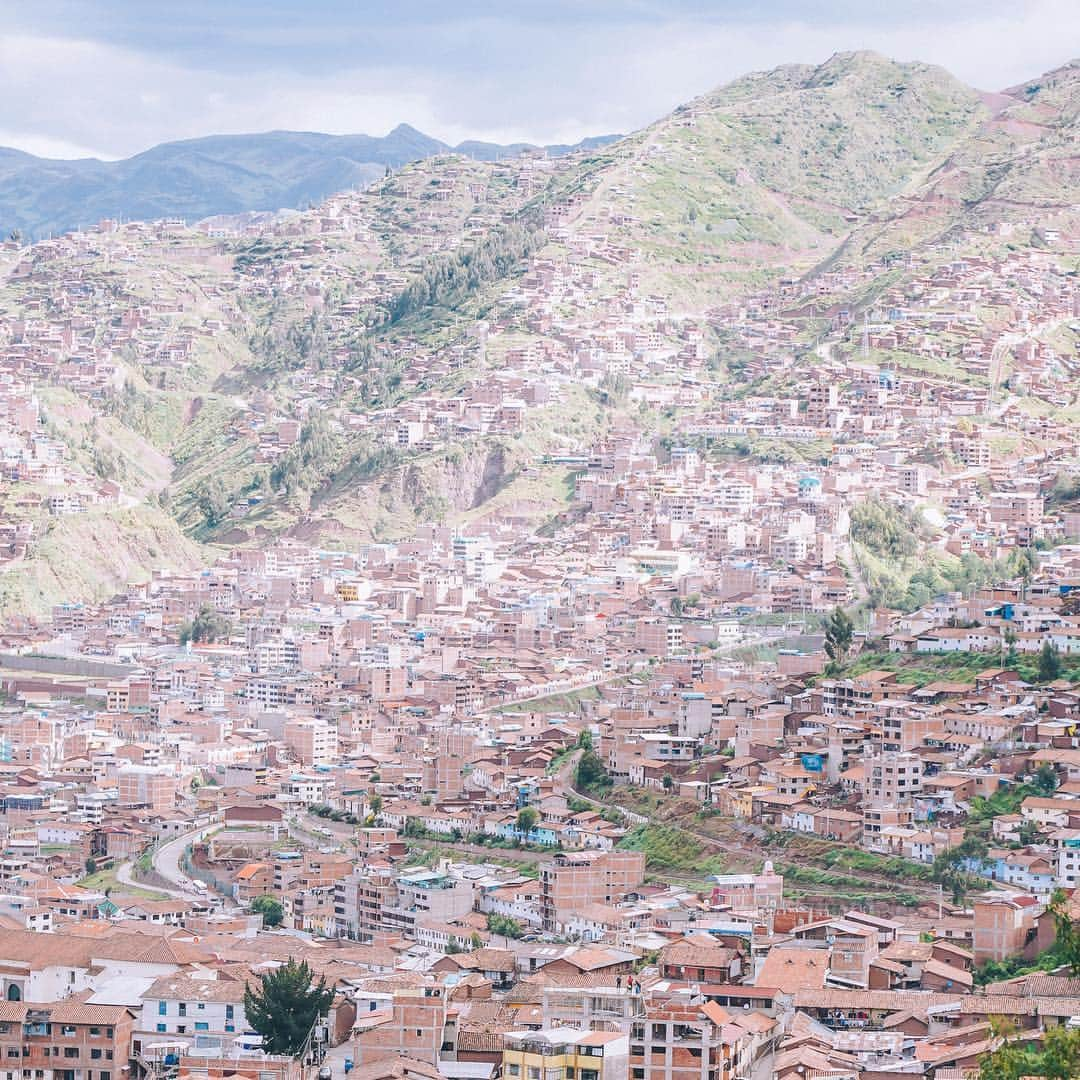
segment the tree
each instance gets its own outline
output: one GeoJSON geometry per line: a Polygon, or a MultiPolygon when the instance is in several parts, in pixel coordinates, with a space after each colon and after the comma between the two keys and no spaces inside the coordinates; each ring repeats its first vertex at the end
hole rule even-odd
{"type": "Polygon", "coordinates": [[[263,1048],[267,1053],[295,1057],[301,1053],[316,1021],[327,1012],[333,1000],[334,990],[326,986],[324,977],[315,982],[312,971],[306,961],[298,963],[290,957],[286,964],[262,976],[256,988],[245,985],[244,1008],[248,1023],[263,1039],[263,1048]]]}
{"type": "Polygon", "coordinates": [[[1004,637],[1004,642],[1009,647],[1004,661],[1011,666],[1017,662],[1018,657],[1016,648],[1016,644],[1018,639],[1015,631],[1011,626],[1005,630],[1004,637]]]}
{"type": "Polygon", "coordinates": [[[1061,677],[1062,667],[1060,654],[1050,641],[1045,641],[1039,654],[1038,673],[1038,678],[1041,684],[1051,683],[1061,677]]]}
{"type": "Polygon", "coordinates": [[[673,790],[675,783],[673,776],[669,773],[664,773],[662,780],[662,784],[665,791],[669,792],[673,790]]]}
{"type": "Polygon", "coordinates": [[[205,524],[208,528],[212,528],[220,524],[229,514],[231,507],[231,498],[220,477],[214,477],[206,482],[199,491],[196,497],[196,502],[203,516],[205,524]]]}
{"type": "Polygon", "coordinates": [[[843,663],[851,647],[854,633],[854,625],[850,617],[843,608],[838,607],[824,620],[825,640],[824,644],[827,655],[837,664],[843,663]]]}
{"type": "Polygon", "coordinates": [[[519,921],[511,917],[493,913],[487,915],[487,928],[490,933],[513,939],[520,939],[524,934],[524,928],[519,921]]]}
{"type": "Polygon", "coordinates": [[[181,625],[179,635],[180,645],[186,645],[189,641],[195,643],[207,642],[211,643],[228,637],[231,633],[232,627],[230,621],[207,605],[203,605],[193,621],[181,625]]]}
{"type": "Polygon", "coordinates": [[[974,834],[966,837],[957,845],[944,851],[935,858],[931,872],[932,880],[950,890],[955,904],[961,903],[968,890],[971,880],[966,868],[970,862],[978,862],[985,858],[988,848],[986,841],[979,836],[974,834]]]}
{"type": "Polygon", "coordinates": [[[1067,1080],[1080,1075],[1080,1030],[1071,1029],[1064,1024],[1046,1028],[1040,1037],[1041,1048],[1037,1047],[1033,1032],[1018,1032],[1013,1026],[995,1022],[992,1026],[993,1034],[1004,1040],[998,1048],[980,1060],[979,1080],[1018,1080],[1022,1077],[1035,1076],[1056,1080],[1067,1080]]]}
{"type": "Polygon", "coordinates": [[[1054,920],[1056,935],[1053,950],[1062,963],[1068,965],[1073,976],[1080,976],[1080,926],[1072,919],[1069,908],[1069,902],[1063,890],[1056,888],[1047,907],[1054,920]]]}
{"type": "Polygon", "coordinates": [[[579,790],[589,791],[598,788],[605,788],[611,786],[611,780],[602,760],[594,751],[590,750],[584,753],[579,760],[576,770],[574,786],[579,790]]]}
{"type": "Polygon", "coordinates": [[[1053,765],[1045,760],[1037,768],[1033,782],[1035,786],[1043,796],[1052,794],[1058,786],[1058,777],[1053,765]]]}
{"type": "Polygon", "coordinates": [[[373,794],[369,801],[370,814],[376,818],[380,813],[383,806],[383,800],[380,794],[373,794]]]}
{"type": "Polygon", "coordinates": [[[588,751],[593,750],[593,740],[591,731],[587,729],[583,729],[578,735],[575,745],[576,748],[588,751]]]}
{"type": "Polygon", "coordinates": [[[85,862],[85,872],[88,876],[96,873],[97,869],[97,864],[94,858],[88,857],[85,862]]]}
{"type": "Polygon", "coordinates": [[[516,824],[518,832],[523,836],[528,836],[534,830],[540,819],[539,813],[533,806],[525,806],[518,812],[516,824]]]}
{"type": "Polygon", "coordinates": [[[284,909],[282,904],[275,898],[269,895],[263,895],[254,899],[251,904],[251,911],[263,915],[263,926],[267,928],[274,928],[281,925],[284,917],[284,909]]]}

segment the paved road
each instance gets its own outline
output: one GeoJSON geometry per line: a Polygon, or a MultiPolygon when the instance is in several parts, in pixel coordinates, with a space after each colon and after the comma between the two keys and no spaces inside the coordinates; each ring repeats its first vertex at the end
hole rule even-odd
{"type": "Polygon", "coordinates": [[[151,885],[133,878],[134,862],[121,863],[117,869],[116,877],[119,884],[143,891],[155,893],[163,897],[171,897],[175,899],[189,899],[190,895],[151,885]]]}
{"type": "Polygon", "coordinates": [[[153,853],[152,860],[153,869],[171,884],[172,888],[143,884],[132,877],[134,866],[132,862],[121,864],[117,871],[118,883],[141,889],[158,892],[176,899],[189,900],[195,897],[205,897],[208,893],[195,887],[191,878],[182,872],[179,865],[187,846],[200,840],[218,826],[208,826],[182,835],[158,847],[153,853]]]}

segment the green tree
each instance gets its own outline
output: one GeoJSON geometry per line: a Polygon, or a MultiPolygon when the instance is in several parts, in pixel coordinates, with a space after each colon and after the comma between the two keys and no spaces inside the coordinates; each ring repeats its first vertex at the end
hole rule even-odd
{"type": "Polygon", "coordinates": [[[662,784],[665,791],[669,792],[673,790],[675,783],[673,776],[669,773],[664,773],[662,780],[662,784]]]}
{"type": "Polygon", "coordinates": [[[97,864],[94,858],[88,857],[85,862],[84,866],[86,875],[92,875],[96,873],[97,869],[97,864]]]}
{"type": "Polygon", "coordinates": [[[275,897],[268,895],[263,895],[254,899],[250,906],[253,913],[261,914],[263,918],[263,926],[267,928],[274,928],[280,926],[284,917],[284,907],[275,897]]]}
{"type": "Polygon", "coordinates": [[[590,750],[584,753],[579,760],[575,773],[575,787],[580,790],[588,792],[596,789],[610,787],[612,782],[601,758],[594,751],[590,750]]]}
{"type": "Polygon", "coordinates": [[[1035,773],[1033,783],[1042,795],[1051,795],[1058,786],[1058,776],[1051,762],[1043,762],[1038,767],[1035,773]]]}
{"type": "Polygon", "coordinates": [[[539,822],[540,818],[539,812],[533,806],[525,806],[519,812],[517,816],[516,826],[519,833],[523,836],[528,836],[535,828],[539,822]]]}
{"type": "Polygon", "coordinates": [[[955,903],[961,903],[968,890],[972,879],[966,868],[970,861],[978,861],[986,857],[988,846],[986,841],[979,836],[974,834],[966,837],[958,845],[943,852],[935,858],[931,871],[931,880],[950,890],[955,903]]]}
{"type": "Polygon", "coordinates": [[[854,633],[854,626],[850,617],[842,607],[836,607],[825,620],[825,640],[824,645],[827,654],[834,663],[842,664],[846,658],[852,644],[854,633]]]}
{"type": "Polygon", "coordinates": [[[180,644],[209,642],[210,643],[227,638],[231,633],[232,627],[230,621],[207,605],[203,605],[198,613],[192,621],[184,624],[180,627],[179,638],[180,644]]]}
{"type": "Polygon", "coordinates": [[[1041,1049],[1037,1047],[1034,1040],[1027,1041],[1035,1033],[1023,1033],[1008,1025],[997,1023],[993,1025],[994,1034],[1004,1040],[997,1049],[983,1057],[980,1063],[979,1080],[1018,1080],[1022,1077],[1036,1076],[1053,1080],[1069,1080],[1080,1075],[1080,1031],[1062,1025],[1046,1028],[1041,1037],[1041,1049]]]}
{"type": "Polygon", "coordinates": [[[376,817],[380,814],[383,807],[383,800],[381,795],[375,794],[370,797],[369,804],[370,812],[372,816],[376,817]]]}
{"type": "Polygon", "coordinates": [[[214,477],[206,482],[200,489],[196,497],[196,503],[203,516],[205,525],[209,528],[213,528],[222,523],[228,515],[231,508],[231,498],[220,477],[214,477]]]}
{"type": "Polygon", "coordinates": [[[301,1053],[316,1021],[327,1012],[333,1000],[334,991],[326,986],[324,977],[315,982],[311,969],[306,961],[298,963],[291,957],[286,964],[262,976],[256,988],[245,985],[244,1008],[248,1023],[263,1039],[263,1048],[267,1053],[295,1057],[301,1053]]]}
{"type": "Polygon", "coordinates": [[[593,739],[591,731],[584,729],[578,735],[575,745],[576,748],[591,751],[593,748],[593,739]]]}
{"type": "Polygon", "coordinates": [[[1063,890],[1057,888],[1053,893],[1047,908],[1054,920],[1055,928],[1055,943],[1053,950],[1062,964],[1068,965],[1073,976],[1080,977],[1080,926],[1072,919],[1069,909],[1069,902],[1063,890]]]}
{"type": "Polygon", "coordinates": [[[487,917],[487,928],[490,933],[513,939],[520,939],[524,934],[524,928],[519,921],[511,917],[494,913],[490,913],[487,917]]]}
{"type": "Polygon", "coordinates": [[[1062,671],[1062,666],[1060,654],[1050,641],[1045,641],[1039,654],[1038,671],[1038,678],[1040,683],[1044,684],[1052,682],[1060,678],[1062,671]]]}

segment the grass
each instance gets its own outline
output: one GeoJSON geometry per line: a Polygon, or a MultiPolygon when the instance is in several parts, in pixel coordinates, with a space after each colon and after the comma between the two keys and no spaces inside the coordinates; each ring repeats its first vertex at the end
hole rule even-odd
{"type": "Polygon", "coordinates": [[[99,870],[82,878],[76,883],[79,887],[108,893],[112,895],[151,900],[159,900],[166,897],[163,893],[126,885],[119,882],[116,875],[117,866],[99,870]]]}
{"type": "Polygon", "coordinates": [[[598,686],[590,685],[579,690],[543,697],[528,701],[501,706],[492,711],[498,713],[511,714],[527,712],[550,713],[580,713],[579,703],[598,700],[602,695],[598,686]]]}
{"type": "MultiPolygon", "coordinates": [[[[1014,660],[1003,663],[1000,653],[957,653],[935,654],[895,653],[874,651],[860,654],[855,660],[841,668],[836,677],[851,678],[873,670],[885,670],[897,673],[903,682],[921,687],[939,680],[963,682],[974,682],[975,677],[982,672],[1003,667],[1017,671],[1026,682],[1038,683],[1038,667],[1039,659],[1037,654],[1019,654],[1014,660]]],[[[1080,681],[1080,656],[1061,656],[1062,678],[1072,681],[1080,681]]]]}
{"type": "Polygon", "coordinates": [[[619,849],[643,852],[646,856],[646,869],[662,871],[669,870],[686,872],[703,877],[724,872],[726,864],[720,856],[704,854],[707,846],[691,834],[677,826],[652,823],[637,826],[628,832],[618,844],[619,849]]]}

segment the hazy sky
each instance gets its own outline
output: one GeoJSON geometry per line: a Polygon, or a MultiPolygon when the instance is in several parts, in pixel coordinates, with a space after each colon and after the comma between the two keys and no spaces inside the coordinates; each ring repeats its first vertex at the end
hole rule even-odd
{"type": "Polygon", "coordinates": [[[893,57],[937,62],[979,88],[1000,90],[1080,55],[1080,0],[544,0],[535,3],[516,0],[291,0],[10,0],[0,7],[0,144],[50,156],[126,156],[161,141],[214,133],[290,129],[381,134],[403,121],[450,142],[472,137],[496,140],[574,141],[586,135],[634,130],[682,101],[741,74],[789,62],[820,62],[839,49],[872,48],[893,57]]]}

